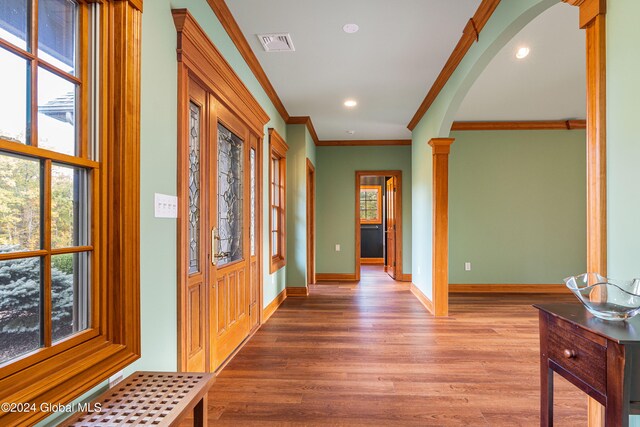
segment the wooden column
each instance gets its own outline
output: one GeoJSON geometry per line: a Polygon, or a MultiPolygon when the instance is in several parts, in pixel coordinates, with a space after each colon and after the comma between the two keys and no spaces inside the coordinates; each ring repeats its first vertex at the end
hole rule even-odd
{"type": "Polygon", "coordinates": [[[606,187],[606,109],[605,26],[605,15],[598,15],[586,26],[587,46],[587,177],[588,181],[587,204],[587,224],[588,228],[587,239],[587,267],[589,271],[597,271],[606,276],[607,270],[606,187]]]}
{"type": "Polygon", "coordinates": [[[433,220],[432,277],[433,290],[432,294],[435,316],[448,316],[448,168],[450,145],[454,142],[454,138],[434,138],[429,141],[433,155],[433,220]]]}
{"type": "MultiPolygon", "coordinates": [[[[605,18],[604,14],[599,14],[585,26],[586,32],[587,62],[587,216],[587,271],[598,272],[604,276],[607,276],[607,217],[606,194],[606,65],[605,18]]],[[[588,427],[601,427],[605,425],[603,406],[593,399],[588,398],[588,427]]],[[[581,22],[582,20],[582,9],[581,5],[581,22]]]]}
{"type": "MultiPolygon", "coordinates": [[[[606,178],[606,22],[606,0],[562,0],[580,8],[579,26],[586,32],[587,122],[586,126],[587,140],[587,271],[598,272],[603,275],[607,275],[606,178]]],[[[589,427],[604,427],[604,411],[602,406],[593,399],[589,399],[589,427]]]]}

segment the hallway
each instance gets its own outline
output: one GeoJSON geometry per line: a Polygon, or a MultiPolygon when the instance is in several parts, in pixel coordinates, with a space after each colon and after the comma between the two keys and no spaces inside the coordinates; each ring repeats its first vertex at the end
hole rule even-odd
{"type": "MultiPolygon", "coordinates": [[[[360,284],[334,283],[313,286],[308,298],[288,298],[276,312],[220,374],[209,395],[209,421],[215,425],[396,425],[467,426],[537,425],[539,392],[537,314],[530,304],[545,300],[557,300],[559,296],[503,295],[453,295],[451,303],[451,317],[436,319],[429,315],[409,290],[408,284],[385,279],[376,268],[367,267],[360,284]]],[[[582,394],[557,376],[556,385],[556,426],[583,426],[586,422],[586,400],[582,394]]]]}
{"type": "Polygon", "coordinates": [[[384,265],[361,265],[361,280],[360,285],[374,285],[378,286],[384,284],[402,284],[402,282],[397,282],[388,275],[384,270],[384,265]]]}

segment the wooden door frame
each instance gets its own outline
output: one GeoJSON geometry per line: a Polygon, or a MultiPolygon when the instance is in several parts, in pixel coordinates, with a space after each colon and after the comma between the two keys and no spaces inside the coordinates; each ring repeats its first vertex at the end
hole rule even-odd
{"type": "Polygon", "coordinates": [[[370,171],[364,170],[360,170],[355,172],[356,187],[355,192],[355,260],[356,267],[355,276],[356,281],[361,280],[361,244],[360,209],[360,199],[361,177],[366,176],[396,177],[398,188],[395,206],[396,214],[396,276],[396,281],[404,281],[411,280],[403,272],[403,257],[402,242],[403,244],[402,233],[403,229],[402,224],[402,170],[374,170],[370,171]]]}
{"type": "Polygon", "coordinates": [[[315,269],[316,253],[315,247],[316,243],[316,182],[315,167],[308,157],[306,160],[306,204],[307,252],[307,271],[306,286],[311,285],[316,283],[316,273],[315,269]]]}
{"type": "MultiPolygon", "coordinates": [[[[189,123],[188,105],[189,101],[188,82],[190,78],[200,82],[214,97],[236,115],[246,125],[257,140],[256,189],[257,220],[255,233],[256,239],[258,302],[258,326],[263,323],[263,268],[262,255],[264,250],[262,237],[264,214],[262,207],[263,199],[263,148],[264,126],[269,122],[269,117],[187,9],[174,9],[172,13],[177,32],[178,95],[177,100],[178,125],[177,142],[177,183],[178,205],[177,234],[177,334],[178,371],[186,371],[188,350],[186,348],[188,301],[186,282],[188,271],[186,257],[188,245],[188,225],[186,220],[188,209],[187,167],[188,163],[188,144],[187,131],[189,123]]],[[[208,305],[209,295],[208,290],[204,297],[206,302],[204,328],[209,324],[210,309],[208,305]]],[[[205,351],[210,354],[208,346],[205,351]]]]}
{"type": "Polygon", "coordinates": [[[255,162],[256,185],[255,192],[256,218],[255,230],[254,230],[256,242],[255,247],[255,254],[257,266],[256,271],[258,284],[257,305],[256,309],[258,313],[258,320],[256,330],[265,322],[263,315],[263,262],[263,222],[264,218],[263,205],[263,156],[263,138],[257,137],[255,144],[256,157],[255,162]]]}

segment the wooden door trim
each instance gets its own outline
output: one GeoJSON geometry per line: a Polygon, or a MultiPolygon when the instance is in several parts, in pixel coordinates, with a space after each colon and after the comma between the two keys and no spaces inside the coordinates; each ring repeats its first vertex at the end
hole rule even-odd
{"type": "Polygon", "coordinates": [[[396,280],[401,281],[403,277],[403,257],[402,242],[403,244],[402,234],[403,230],[402,225],[402,170],[374,170],[370,171],[364,170],[355,171],[356,186],[355,193],[355,269],[355,281],[360,281],[361,277],[361,247],[360,210],[360,181],[362,176],[381,176],[385,177],[390,176],[396,178],[398,186],[396,201],[396,223],[397,227],[396,232],[396,280]]]}
{"type": "Polygon", "coordinates": [[[315,204],[316,198],[315,167],[309,158],[306,158],[306,193],[307,201],[306,205],[307,233],[307,286],[316,283],[316,273],[315,269],[316,253],[315,247],[316,237],[316,219],[315,204]]]}
{"type": "MultiPolygon", "coordinates": [[[[587,105],[587,121],[586,125],[587,141],[587,270],[599,272],[606,277],[607,271],[607,213],[606,190],[606,6],[607,0],[562,0],[580,8],[579,28],[585,29],[586,45],[587,105]]],[[[588,427],[604,427],[604,409],[596,400],[588,398],[588,427]]]]}
{"type": "MultiPolygon", "coordinates": [[[[256,228],[256,248],[258,260],[258,308],[260,323],[263,319],[262,306],[263,281],[262,268],[263,241],[261,234],[263,225],[262,196],[262,164],[263,130],[270,118],[238,76],[214,45],[187,9],[177,9],[172,11],[177,33],[178,89],[178,160],[177,189],[179,204],[179,213],[177,223],[177,332],[178,370],[183,371],[187,369],[186,329],[187,301],[186,284],[188,273],[186,258],[186,248],[188,248],[188,224],[186,220],[188,197],[188,190],[186,185],[187,161],[185,150],[188,145],[187,131],[189,127],[187,106],[189,101],[188,82],[191,77],[209,90],[212,95],[242,121],[257,139],[257,200],[258,212],[256,228]]],[[[210,311],[208,304],[209,296],[205,294],[207,318],[206,325],[210,323],[208,318],[210,311]]],[[[210,334],[206,331],[207,340],[210,334]]],[[[207,355],[211,351],[207,348],[207,355]]]]}
{"type": "Polygon", "coordinates": [[[177,55],[179,63],[184,63],[192,73],[196,75],[215,94],[216,98],[242,119],[256,135],[263,135],[264,129],[270,118],[249,90],[187,9],[173,9],[172,13],[177,32],[177,55]]]}
{"type": "Polygon", "coordinates": [[[258,299],[256,309],[258,313],[258,322],[254,329],[255,332],[265,322],[263,308],[263,277],[262,273],[264,270],[263,259],[263,225],[264,218],[263,205],[263,163],[264,159],[263,152],[263,137],[257,137],[255,149],[256,151],[256,186],[255,190],[256,194],[256,217],[255,234],[256,244],[255,248],[256,252],[255,256],[257,264],[258,293],[257,297],[258,299]]]}

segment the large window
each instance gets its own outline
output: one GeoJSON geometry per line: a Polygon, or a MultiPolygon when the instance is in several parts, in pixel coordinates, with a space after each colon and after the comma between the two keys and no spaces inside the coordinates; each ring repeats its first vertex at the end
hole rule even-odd
{"type": "Polygon", "coordinates": [[[272,273],[283,267],[286,263],[286,154],[288,147],[280,135],[273,129],[269,129],[270,147],[271,158],[270,163],[270,244],[271,266],[270,270],[272,273]]]}
{"type": "Polygon", "coordinates": [[[0,364],[5,364],[41,349],[46,349],[88,328],[91,310],[90,281],[94,251],[90,227],[92,220],[90,188],[97,165],[89,155],[87,132],[82,125],[89,118],[80,107],[81,100],[88,97],[86,57],[79,49],[78,22],[82,9],[72,0],[51,0],[35,2],[37,13],[31,13],[26,1],[9,0],[1,6],[0,23],[0,53],[2,96],[0,102],[0,267],[0,364]],[[43,150],[29,150],[30,146],[43,150]]]}
{"type": "MultiPolygon", "coordinates": [[[[118,6],[108,0],[101,4],[80,0],[3,0],[0,4],[0,401],[42,404],[41,395],[60,403],[60,395],[68,401],[109,375],[114,369],[135,358],[137,337],[136,306],[105,308],[127,293],[133,297],[138,280],[117,271],[126,252],[133,261],[137,256],[137,226],[127,229],[113,222],[132,211],[120,199],[137,200],[137,169],[138,159],[122,160],[122,170],[114,167],[113,157],[123,158],[121,150],[137,150],[139,137],[131,127],[138,110],[135,103],[104,102],[102,90],[114,96],[135,97],[139,78],[122,66],[136,60],[138,41],[134,40],[127,46],[116,43],[115,37],[127,37],[127,30],[137,24],[130,19],[139,11],[136,6],[118,6]],[[130,131],[127,142],[118,131],[113,116],[118,115],[120,132],[130,131]],[[110,53],[122,63],[102,62],[110,53]],[[119,240],[128,236],[131,240],[126,245],[119,240]],[[106,74],[113,79],[108,83],[102,83],[106,74]],[[124,326],[127,319],[134,319],[131,326],[124,326]],[[134,83],[125,91],[123,82],[134,83]],[[18,391],[20,400],[12,400],[18,391]]],[[[47,414],[40,413],[0,413],[0,424],[38,420],[47,414]]],[[[137,263],[130,272],[137,276],[137,263]]]]}

